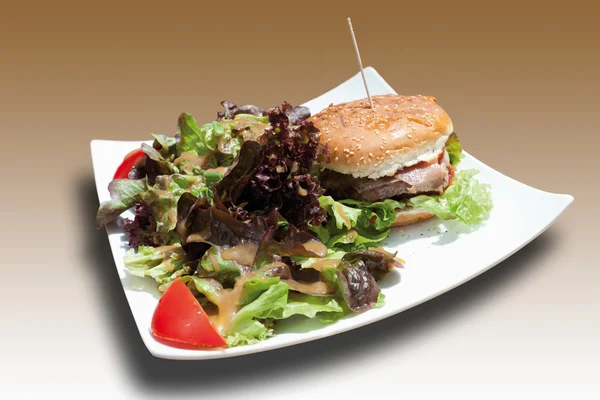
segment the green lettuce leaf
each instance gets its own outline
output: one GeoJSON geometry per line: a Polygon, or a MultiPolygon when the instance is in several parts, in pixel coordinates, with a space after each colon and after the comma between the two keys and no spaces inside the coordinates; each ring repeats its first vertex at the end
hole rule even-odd
{"type": "Polygon", "coordinates": [[[239,328],[234,332],[227,335],[226,340],[229,347],[234,347],[254,344],[273,336],[272,320],[268,320],[261,322],[255,320],[251,320],[246,324],[239,328]]]}
{"type": "Polygon", "coordinates": [[[295,315],[302,315],[311,318],[319,317],[326,322],[336,320],[346,315],[345,311],[335,298],[330,296],[316,296],[305,294],[290,292],[288,298],[287,304],[281,308],[273,308],[264,312],[257,317],[262,318],[285,319],[295,315]]]}
{"type": "Polygon", "coordinates": [[[479,223],[488,218],[493,206],[491,187],[489,184],[480,183],[474,176],[479,173],[477,170],[470,169],[457,172],[451,185],[442,196],[430,196],[422,195],[411,198],[410,200],[413,205],[424,208],[442,219],[456,219],[468,225],[474,225],[479,223]]]}
{"type": "Polygon", "coordinates": [[[449,138],[446,144],[446,151],[448,152],[450,163],[453,167],[456,167],[464,156],[461,145],[456,134],[452,133],[449,138]]]}
{"type": "Polygon", "coordinates": [[[288,285],[278,277],[263,276],[250,279],[244,285],[244,294],[241,302],[242,306],[232,320],[231,330],[226,339],[230,347],[255,343],[273,335],[272,328],[273,320],[284,319],[297,315],[301,315],[311,318],[318,318],[324,322],[333,322],[350,313],[349,309],[335,298],[330,296],[314,296],[290,291],[288,285]]]}
{"type": "Polygon", "coordinates": [[[200,266],[204,272],[202,275],[213,278],[224,284],[227,283],[233,283],[241,276],[243,272],[239,264],[232,260],[224,260],[221,256],[221,251],[213,245],[203,256],[200,262],[200,266]]]}
{"type": "Polygon", "coordinates": [[[187,275],[189,276],[184,276],[180,279],[189,286],[196,297],[204,297],[208,301],[216,305],[218,304],[220,291],[224,289],[222,286],[217,280],[208,278],[202,278],[195,276],[187,275]]]}
{"type": "Polygon", "coordinates": [[[190,114],[182,113],[178,120],[178,133],[180,137],[177,149],[179,155],[185,152],[191,152],[198,156],[211,156],[213,166],[230,165],[238,154],[244,139],[255,139],[264,132],[264,128],[268,126],[268,117],[259,117],[247,114],[238,114],[231,120],[225,120],[213,121],[200,126],[190,114]]]}
{"type": "Polygon", "coordinates": [[[275,276],[273,277],[255,277],[247,281],[244,285],[244,294],[241,301],[241,305],[245,305],[250,303],[257,299],[259,296],[272,286],[280,282],[280,277],[275,276]]]}
{"type": "Polygon", "coordinates": [[[211,182],[220,179],[221,175],[213,172],[197,176],[177,174],[156,176],[154,184],[149,186],[146,179],[133,180],[127,179],[119,179],[111,181],[109,185],[109,191],[112,199],[101,204],[96,217],[96,226],[100,228],[118,217],[121,213],[133,207],[136,203],[143,201],[150,207],[153,217],[157,223],[157,231],[165,243],[175,243],[177,238],[169,236],[173,233],[177,217],[176,212],[178,200],[184,192],[191,192],[194,196],[212,199],[212,192],[206,183],[206,179],[210,178],[211,182]]]}
{"type": "Polygon", "coordinates": [[[117,179],[110,182],[108,188],[110,193],[111,199],[102,203],[99,208],[96,218],[96,227],[100,228],[118,217],[122,213],[135,205],[141,199],[140,194],[147,189],[147,184],[145,179],[134,180],[126,179],[117,179]]]}
{"type": "MultiPolygon", "coordinates": [[[[171,156],[164,157],[160,151],[145,143],[143,143],[141,147],[143,152],[146,154],[147,158],[145,162],[146,177],[148,184],[153,185],[157,176],[162,175],[168,175],[180,172],[178,167],[173,164],[171,156]]],[[[156,143],[160,144],[156,139],[156,143]]]]}
{"type": "Polygon", "coordinates": [[[259,122],[263,124],[268,124],[268,116],[258,116],[250,114],[241,113],[235,115],[234,120],[238,120],[243,121],[244,118],[257,122],[259,122]]]}
{"type": "Polygon", "coordinates": [[[389,229],[385,229],[380,231],[374,228],[368,229],[355,229],[347,231],[343,231],[336,235],[330,237],[326,244],[329,248],[340,248],[349,251],[353,251],[377,246],[389,236],[389,229]]]}
{"type": "Polygon", "coordinates": [[[140,246],[136,249],[129,249],[124,256],[124,263],[126,268],[132,275],[142,277],[150,277],[160,284],[159,289],[162,293],[167,287],[162,285],[168,284],[179,277],[190,274],[190,269],[184,263],[185,253],[180,245],[155,247],[147,246],[140,246]]]}
{"type": "Polygon", "coordinates": [[[180,139],[178,143],[178,155],[188,151],[193,152],[197,155],[205,155],[208,151],[205,141],[206,132],[203,132],[198,125],[194,117],[186,113],[182,113],[178,120],[178,132],[180,139]]]}
{"type": "Polygon", "coordinates": [[[157,224],[156,230],[162,239],[164,243],[174,243],[178,241],[174,231],[177,220],[177,202],[183,193],[188,192],[197,197],[210,197],[210,189],[206,187],[204,177],[200,176],[174,174],[172,175],[160,175],[156,177],[155,185],[148,187],[146,191],[142,191],[139,195],[141,200],[148,205],[157,224]]]}
{"type": "Polygon", "coordinates": [[[265,339],[273,334],[272,329],[268,323],[258,321],[260,315],[272,309],[283,308],[287,303],[288,292],[289,288],[284,282],[277,282],[270,286],[251,302],[242,307],[232,319],[231,331],[227,335],[226,340],[230,347],[255,343],[265,339]]]}
{"type": "Polygon", "coordinates": [[[385,304],[385,295],[382,293],[384,292],[380,292],[378,296],[376,305],[372,308],[382,308],[385,304]]]}
{"type": "Polygon", "coordinates": [[[205,124],[200,128],[204,135],[205,147],[212,151],[216,151],[219,138],[224,135],[227,131],[231,132],[231,126],[222,124],[216,121],[215,121],[205,124]]]}
{"type": "Polygon", "coordinates": [[[176,152],[177,140],[174,138],[159,134],[151,134],[155,139],[154,145],[159,149],[158,151],[164,159],[170,159],[176,152]]]}
{"type": "Polygon", "coordinates": [[[328,249],[328,254],[323,258],[311,258],[294,256],[290,257],[296,263],[300,264],[301,268],[307,268],[316,262],[320,262],[324,259],[341,260],[346,253],[345,251],[336,250],[328,249]]]}
{"type": "Polygon", "coordinates": [[[386,199],[382,201],[372,202],[360,201],[349,199],[340,200],[340,203],[360,209],[362,212],[358,224],[363,228],[370,228],[371,226],[380,231],[390,228],[396,217],[396,209],[402,209],[406,206],[406,202],[390,199],[386,199]]]}
{"type": "Polygon", "coordinates": [[[325,209],[335,222],[337,229],[341,229],[345,228],[350,229],[355,225],[362,211],[359,209],[346,206],[340,202],[336,202],[331,196],[320,196],[319,199],[320,206],[325,209]]]}
{"type": "Polygon", "coordinates": [[[254,318],[263,318],[261,316],[268,312],[278,308],[284,308],[287,303],[287,299],[289,289],[288,285],[280,281],[279,282],[272,284],[254,300],[240,309],[233,319],[232,322],[233,331],[235,331],[237,327],[254,318]]]}
{"type": "Polygon", "coordinates": [[[223,174],[216,172],[210,171],[206,171],[205,173],[204,171],[205,182],[207,187],[210,187],[212,184],[221,180],[223,176],[223,174]]]}
{"type": "Polygon", "coordinates": [[[311,228],[314,234],[331,249],[350,251],[358,250],[376,246],[388,237],[390,228],[396,217],[396,209],[406,207],[405,202],[388,199],[376,202],[357,201],[348,199],[336,201],[331,196],[321,196],[319,200],[320,204],[327,212],[329,217],[326,224],[311,228]]]}

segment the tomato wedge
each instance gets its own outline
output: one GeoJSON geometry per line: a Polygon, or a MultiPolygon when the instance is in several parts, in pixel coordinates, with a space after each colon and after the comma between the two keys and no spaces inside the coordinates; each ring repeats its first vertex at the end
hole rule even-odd
{"type": "Polygon", "coordinates": [[[134,166],[138,166],[145,157],[145,154],[142,149],[137,149],[132,151],[125,156],[123,161],[116,171],[113,179],[128,179],[129,173],[134,166]]]}
{"type": "Polygon", "coordinates": [[[154,337],[167,344],[177,347],[184,345],[196,347],[226,347],[227,345],[224,339],[212,325],[205,311],[183,281],[178,278],[172,283],[161,297],[153,315],[151,332],[154,337]]]}

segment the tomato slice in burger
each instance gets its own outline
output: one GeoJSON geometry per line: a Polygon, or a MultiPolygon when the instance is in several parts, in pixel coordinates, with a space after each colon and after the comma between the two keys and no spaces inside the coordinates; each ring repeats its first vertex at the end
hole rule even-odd
{"type": "Polygon", "coordinates": [[[176,279],[168,288],[160,299],[153,316],[151,328],[151,332],[154,337],[163,343],[177,347],[226,347],[227,343],[212,325],[205,311],[183,281],[176,279]]]}

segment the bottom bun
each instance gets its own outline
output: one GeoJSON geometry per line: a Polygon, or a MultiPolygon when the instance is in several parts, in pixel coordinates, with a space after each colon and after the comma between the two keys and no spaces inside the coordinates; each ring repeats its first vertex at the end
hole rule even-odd
{"type": "Polygon", "coordinates": [[[409,207],[411,208],[399,209],[396,210],[396,218],[392,226],[393,227],[405,226],[423,221],[430,218],[434,216],[433,214],[423,208],[413,207],[409,207]]]}

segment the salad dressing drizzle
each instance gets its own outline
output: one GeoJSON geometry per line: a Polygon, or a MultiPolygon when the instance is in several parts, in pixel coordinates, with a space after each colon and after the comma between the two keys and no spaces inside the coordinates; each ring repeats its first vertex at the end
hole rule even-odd
{"type": "Polygon", "coordinates": [[[178,158],[173,161],[174,165],[180,169],[188,174],[193,174],[194,167],[204,168],[208,164],[209,158],[205,156],[199,156],[192,152],[188,151],[189,152],[183,152],[178,158]]]}
{"type": "Polygon", "coordinates": [[[318,261],[317,261],[305,267],[305,268],[309,268],[317,270],[321,272],[322,271],[324,267],[328,266],[335,267],[341,262],[341,259],[323,259],[318,261]]]}
{"type": "Polygon", "coordinates": [[[156,247],[156,251],[161,253],[163,255],[163,259],[162,264],[166,266],[166,267],[169,272],[173,272],[175,269],[171,259],[172,254],[179,250],[180,247],[177,245],[164,245],[162,246],[156,247]]]}
{"type": "Polygon", "coordinates": [[[257,275],[277,266],[286,265],[283,263],[277,262],[263,266],[259,269],[247,273],[238,279],[233,288],[229,289],[224,289],[218,292],[215,299],[218,309],[218,313],[210,317],[213,324],[220,333],[225,336],[231,331],[233,319],[239,310],[244,292],[244,287],[246,282],[257,275]]]}
{"type": "MultiPolygon", "coordinates": [[[[215,304],[218,309],[218,313],[209,317],[213,325],[221,334],[225,336],[230,333],[233,327],[232,324],[235,316],[240,309],[243,298],[245,284],[251,279],[265,272],[278,267],[288,267],[285,263],[279,262],[275,262],[266,265],[258,269],[245,274],[238,279],[233,288],[229,289],[224,289],[217,292],[214,297],[215,304]]],[[[335,288],[322,281],[313,282],[309,283],[297,281],[293,279],[281,280],[287,284],[291,290],[303,293],[319,296],[329,296],[334,294],[335,288]]],[[[327,260],[322,260],[308,267],[320,270],[326,265],[336,265],[341,260],[329,259],[327,260]]]]}
{"type": "Polygon", "coordinates": [[[321,242],[315,239],[312,239],[302,244],[306,250],[310,251],[314,253],[319,257],[326,257],[327,255],[327,247],[321,242]]]}
{"type": "Polygon", "coordinates": [[[229,260],[234,261],[241,265],[252,266],[254,262],[258,248],[257,244],[250,242],[244,242],[225,250],[221,254],[221,258],[224,260],[229,260]]]}

